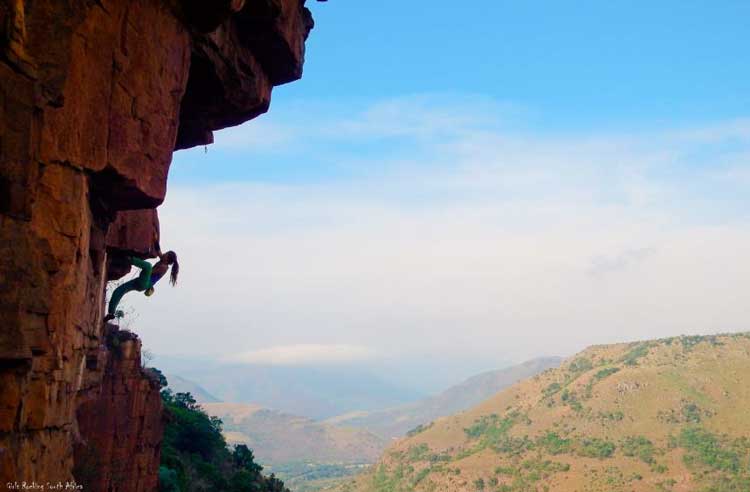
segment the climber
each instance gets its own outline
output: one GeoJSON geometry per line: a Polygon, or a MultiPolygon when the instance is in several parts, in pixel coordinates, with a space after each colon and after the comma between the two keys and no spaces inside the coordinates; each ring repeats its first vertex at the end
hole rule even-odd
{"type": "Polygon", "coordinates": [[[171,265],[170,282],[174,286],[176,283],[179,271],[179,266],[176,253],[171,250],[163,254],[159,254],[159,261],[153,265],[146,261],[135,257],[129,257],[130,264],[141,269],[139,276],[117,287],[112,294],[108,306],[108,313],[104,319],[105,322],[115,318],[117,306],[124,295],[129,292],[134,291],[144,292],[145,296],[151,296],[154,292],[154,286],[166,273],[171,265]]]}

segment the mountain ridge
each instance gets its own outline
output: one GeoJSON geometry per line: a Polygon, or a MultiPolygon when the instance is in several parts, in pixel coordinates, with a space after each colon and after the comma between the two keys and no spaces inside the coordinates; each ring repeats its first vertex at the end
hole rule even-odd
{"type": "Polygon", "coordinates": [[[355,480],[344,483],[337,490],[342,492],[471,491],[484,490],[506,492],[537,491],[639,492],[654,491],[750,491],[750,416],[746,410],[750,400],[750,389],[743,378],[750,373],[750,333],[722,335],[691,336],[609,345],[593,346],[568,359],[557,369],[551,369],[506,389],[470,410],[441,419],[392,445],[373,468],[355,480]]]}
{"type": "Polygon", "coordinates": [[[559,365],[563,359],[559,357],[540,357],[497,370],[488,371],[472,376],[457,384],[450,387],[438,394],[415,402],[383,410],[370,412],[360,411],[337,416],[325,421],[335,425],[364,428],[388,439],[400,437],[421,425],[425,425],[437,418],[463,410],[482,401],[508,386],[544,370],[559,365]]]}
{"type": "Polygon", "coordinates": [[[174,374],[165,374],[168,384],[167,388],[174,393],[190,393],[199,404],[221,402],[218,398],[213,395],[200,385],[190,380],[174,374]]]}
{"type": "MultiPolygon", "coordinates": [[[[442,392],[414,403],[374,412],[357,411],[320,421],[252,403],[209,402],[205,397],[195,396],[207,413],[223,420],[223,434],[230,444],[245,444],[255,450],[258,461],[285,481],[289,487],[298,492],[322,490],[374,463],[396,435],[401,436],[414,427],[427,424],[436,417],[447,414],[456,409],[466,408],[520,379],[559,364],[562,359],[558,357],[536,358],[520,364],[493,371],[485,371],[448,388],[442,392]],[[393,424],[384,428],[393,431],[392,435],[376,432],[364,425],[348,425],[358,419],[360,424],[366,424],[368,419],[393,424]]],[[[196,391],[212,396],[197,383],[181,377],[170,376],[170,388],[174,391],[196,391]]]]}
{"type": "Polygon", "coordinates": [[[205,403],[201,405],[208,414],[222,419],[225,436],[230,443],[244,443],[254,450],[259,461],[265,465],[277,465],[286,463],[309,461],[313,455],[321,462],[372,463],[377,459],[385,444],[383,440],[364,430],[335,427],[306,417],[294,415],[252,404],[217,402],[219,403],[205,403]]]}
{"type": "Polygon", "coordinates": [[[322,366],[304,367],[223,364],[207,361],[199,366],[180,364],[181,359],[159,358],[158,364],[166,373],[174,374],[203,388],[219,401],[241,403],[256,404],[293,415],[303,415],[317,420],[321,420],[362,408],[385,408],[418,400],[422,394],[378,377],[365,370],[347,367],[343,368],[322,366]]]}

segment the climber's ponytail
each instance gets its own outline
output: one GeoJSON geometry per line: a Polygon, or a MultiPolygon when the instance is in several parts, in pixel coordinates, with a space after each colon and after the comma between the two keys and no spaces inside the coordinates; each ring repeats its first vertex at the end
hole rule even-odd
{"type": "Polygon", "coordinates": [[[163,255],[167,260],[168,264],[171,265],[170,279],[170,283],[174,286],[176,284],[179,272],[179,265],[175,251],[169,251],[163,255]]]}

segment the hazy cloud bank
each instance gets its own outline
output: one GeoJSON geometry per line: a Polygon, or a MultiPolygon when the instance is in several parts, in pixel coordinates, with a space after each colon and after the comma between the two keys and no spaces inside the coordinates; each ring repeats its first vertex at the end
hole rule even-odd
{"type": "MultiPolygon", "coordinates": [[[[291,166],[288,179],[199,183],[173,186],[161,211],[163,246],[179,250],[183,267],[179,289],[160,287],[157,297],[131,299],[148,327],[141,332],[155,352],[203,353],[242,358],[247,362],[281,364],[363,357],[401,358],[431,356],[437,365],[441,358],[463,358],[489,367],[493,360],[517,360],[540,354],[568,354],[590,344],[688,333],[748,329],[749,220],[750,126],[746,121],[721,122],[698,128],[663,129],[616,134],[535,134],[512,126],[524,113],[506,104],[471,98],[438,106],[429,97],[390,100],[352,114],[335,107],[315,126],[280,117],[259,120],[219,136],[210,153],[229,169],[264,159],[295,163],[301,173],[323,162],[333,173],[300,182],[291,166]]],[[[176,174],[201,161],[202,151],[182,154],[172,170],[176,174]]]]}
{"type": "Polygon", "coordinates": [[[339,344],[335,345],[309,344],[300,344],[298,345],[278,346],[229,355],[224,359],[228,362],[232,362],[263,365],[281,365],[285,366],[308,365],[343,364],[367,360],[375,355],[371,350],[365,347],[339,344]]]}

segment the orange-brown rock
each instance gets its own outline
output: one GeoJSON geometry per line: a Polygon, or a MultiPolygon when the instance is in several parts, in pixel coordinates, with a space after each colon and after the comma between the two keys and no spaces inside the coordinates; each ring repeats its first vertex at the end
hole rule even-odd
{"type": "MultiPolygon", "coordinates": [[[[236,125],[267,111],[270,101],[272,87],[301,77],[304,60],[304,43],[313,24],[311,14],[300,0],[263,0],[246,2],[243,7],[211,33],[195,34],[188,84],[181,108],[179,132],[176,145],[177,149],[212,143],[214,130],[236,125]]],[[[198,1],[184,1],[185,5],[201,5],[200,13],[194,13],[191,18],[211,18],[210,10],[225,2],[218,2],[214,5],[198,1]]]]}
{"type": "Polygon", "coordinates": [[[83,450],[95,443],[104,449],[94,477],[87,477],[88,490],[153,490],[159,457],[160,429],[155,416],[154,389],[138,365],[137,357],[115,359],[106,347],[101,319],[108,281],[126,273],[125,254],[152,258],[158,247],[158,219],[155,209],[164,199],[173,150],[210,142],[213,130],[240,123],[267,111],[272,86],[300,77],[305,41],[312,22],[303,0],[215,0],[0,0],[0,488],[19,481],[46,483],[72,480],[87,470],[83,450]],[[128,488],[116,482],[122,470],[128,471],[128,488]],[[136,460],[121,462],[126,454],[136,460]]]}
{"type": "Polygon", "coordinates": [[[119,331],[116,326],[109,324],[107,328],[106,347],[86,362],[91,381],[87,391],[80,391],[76,413],[80,437],[74,445],[75,477],[85,490],[116,490],[120,492],[131,492],[156,489],[157,484],[159,457],[159,447],[162,437],[162,407],[158,377],[141,367],[141,342],[135,334],[127,331],[119,331]]]}
{"type": "Polygon", "coordinates": [[[145,209],[141,210],[127,210],[118,212],[116,218],[109,228],[106,238],[106,245],[110,252],[108,260],[107,280],[119,279],[131,271],[131,266],[127,259],[127,255],[146,257],[156,257],[160,250],[159,243],[160,232],[158,215],[156,209],[145,209]]]}

